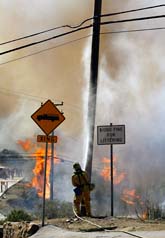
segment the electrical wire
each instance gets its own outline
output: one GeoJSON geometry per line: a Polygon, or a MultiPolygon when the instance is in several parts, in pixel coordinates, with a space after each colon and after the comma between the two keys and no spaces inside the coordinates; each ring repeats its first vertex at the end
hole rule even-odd
{"type": "Polygon", "coordinates": [[[43,98],[35,96],[28,94],[17,92],[14,91],[10,92],[9,90],[2,88],[0,88],[0,92],[1,94],[10,95],[14,95],[20,97],[26,97],[27,99],[27,97],[33,101],[41,102],[41,101],[43,98]]]}
{"type": "MultiPolygon", "coordinates": [[[[76,42],[81,40],[92,36],[92,34],[89,34],[89,35],[79,38],[78,38],[74,40],[63,43],[56,46],[41,50],[30,54],[7,61],[6,61],[2,63],[0,63],[0,65],[4,65],[10,63],[23,59],[29,57],[51,50],[67,45],[71,43],[76,42]]],[[[165,30],[165,27],[155,27],[153,28],[144,28],[138,29],[126,30],[110,31],[105,32],[101,32],[100,35],[112,34],[127,33],[141,32],[150,31],[161,30],[165,30]]]]}
{"type": "MultiPolygon", "coordinates": [[[[0,87],[0,93],[7,95],[15,95],[15,96],[28,98],[29,100],[36,101],[41,103],[42,100],[47,100],[47,98],[45,97],[41,97],[30,94],[25,93],[17,91],[13,91],[13,90],[11,91],[7,89],[3,88],[0,87]]],[[[59,102],[61,101],[57,99],[53,99],[53,101],[59,102]]]]}
{"type": "Polygon", "coordinates": [[[60,27],[56,27],[49,29],[45,30],[35,33],[25,36],[21,37],[11,40],[0,43],[0,46],[10,43],[18,41],[29,38],[35,36],[45,33],[47,33],[47,32],[63,28],[63,27],[67,27],[65,26],[58,26],[60,27]]]}
{"type": "MultiPolygon", "coordinates": [[[[0,155],[0,162],[20,162],[20,163],[24,162],[28,162],[35,159],[36,160],[40,160],[42,157],[43,159],[45,158],[45,154],[37,153],[18,153],[20,154],[13,156],[15,155],[10,154],[6,156],[0,155]],[[27,160],[27,159],[31,159],[32,160],[27,160]],[[39,158],[39,159],[37,158],[38,156],[39,158]],[[12,159],[14,160],[11,160],[12,159]]],[[[70,158],[70,156],[62,155],[58,155],[60,156],[54,156],[55,161],[60,161],[58,162],[65,163],[73,164],[76,162],[70,159],[66,159],[67,157],[70,158]]],[[[103,170],[109,172],[109,168],[107,167],[108,168],[97,166],[94,165],[93,168],[95,171],[99,171],[105,169],[103,170]]],[[[51,155],[48,155],[47,158],[48,160],[52,158],[51,155]]],[[[119,169],[118,172],[120,172],[119,169]]]]}
{"type": "MultiPolygon", "coordinates": [[[[20,92],[16,91],[11,90],[13,91],[11,91],[4,88],[1,88],[0,86],[0,93],[7,95],[15,95],[15,96],[28,98],[28,100],[39,102],[41,103],[44,100],[45,101],[49,99],[46,97],[41,97],[30,94],[20,92]]],[[[77,112],[81,111],[81,108],[80,107],[70,103],[65,103],[65,106],[70,106],[68,107],[75,108],[73,109],[79,111],[77,112]]],[[[53,101],[60,102],[62,102],[59,99],[49,98],[50,99],[53,101]]]]}
{"type": "Polygon", "coordinates": [[[15,39],[0,43],[0,46],[3,45],[14,42],[29,38],[31,38],[31,37],[46,33],[52,31],[59,29],[66,28],[71,28],[73,29],[81,27],[83,24],[92,19],[93,19],[93,17],[91,18],[86,19],[79,24],[74,26],[70,25],[64,25],[52,28],[45,30],[35,33],[25,36],[21,37],[15,39]]]}
{"type": "Polygon", "coordinates": [[[138,32],[150,31],[159,30],[165,30],[165,27],[157,27],[153,28],[149,28],[137,29],[127,30],[123,30],[113,31],[101,32],[100,35],[113,34],[125,33],[129,33],[133,32],[131,33],[138,32]]]}
{"type": "Polygon", "coordinates": [[[101,22],[100,25],[114,24],[119,23],[131,22],[136,21],[141,21],[154,19],[165,18],[165,15],[156,15],[154,16],[145,17],[135,18],[125,19],[121,20],[117,20],[109,21],[101,22]]]}
{"type": "Polygon", "coordinates": [[[128,13],[140,11],[152,9],[156,8],[165,7],[165,4],[159,4],[161,5],[156,5],[142,8],[127,10],[128,11],[124,11],[113,13],[105,14],[101,14],[100,17],[105,17],[117,15],[128,13]]]}
{"type": "MultiPolygon", "coordinates": [[[[74,26],[75,25],[68,25],[68,24],[55,27],[45,30],[35,33],[25,36],[21,37],[15,39],[0,43],[0,46],[3,45],[14,42],[29,38],[35,36],[42,34],[59,29],[66,28],[72,28],[72,29],[81,27],[82,25],[88,21],[92,20],[93,19],[97,17],[91,17],[89,18],[88,18],[82,21],[81,23],[74,26]]],[[[105,17],[119,15],[127,13],[135,12],[145,10],[157,8],[164,7],[165,5],[165,4],[159,4],[161,5],[157,5],[141,8],[128,10],[126,11],[117,12],[106,14],[101,14],[100,17],[105,17]]]]}
{"type": "Polygon", "coordinates": [[[62,33],[58,35],[56,35],[52,37],[46,38],[46,39],[34,42],[24,45],[23,45],[19,47],[14,48],[6,51],[0,52],[0,55],[2,55],[13,52],[19,50],[29,47],[42,43],[47,42],[47,41],[55,39],[63,36],[68,35],[75,32],[82,30],[87,29],[93,26],[93,24],[90,24],[90,25],[83,27],[81,27],[79,28],[68,32],[62,33]]]}
{"type": "Polygon", "coordinates": [[[0,64],[1,65],[2,65],[13,62],[19,60],[32,56],[45,52],[51,50],[64,46],[70,44],[74,42],[76,42],[89,37],[93,35],[91,34],[88,35],[83,37],[77,38],[77,39],[66,42],[53,47],[49,47],[49,48],[38,51],[24,56],[11,60],[1,63],[0,64]]]}
{"type": "MultiPolygon", "coordinates": [[[[35,158],[36,160],[36,157],[41,157],[39,158],[43,157],[44,159],[45,155],[43,154],[32,154],[34,153],[27,155],[29,154],[23,154],[21,153],[17,155],[10,155],[4,156],[0,155],[0,162],[12,162],[12,163],[17,161],[18,162],[28,162],[30,161],[25,159],[33,159],[35,158]],[[14,160],[11,160],[12,159],[14,160]]],[[[60,157],[54,156],[56,157],[53,157],[55,160],[62,162],[74,163],[74,161],[69,160],[62,158],[64,157],[60,157]]],[[[48,159],[52,157],[51,156],[48,156],[48,159]]]]}
{"type": "MultiPolygon", "coordinates": [[[[13,161],[16,162],[16,161],[19,162],[24,162],[22,161],[30,162],[25,159],[37,159],[37,157],[44,158],[45,156],[44,152],[43,154],[39,153],[20,153],[15,155],[9,154],[8,155],[3,157],[3,155],[0,155],[0,162],[6,162],[6,161],[13,162],[13,161]],[[2,158],[4,159],[6,160],[2,160],[2,158]],[[13,160],[11,161],[11,157],[13,160]]],[[[74,164],[75,162],[75,161],[68,159],[65,158],[68,156],[64,155],[60,155],[58,156],[57,156],[52,157],[56,160],[62,162],[60,163],[66,162],[64,163],[74,164]]],[[[102,170],[103,168],[97,166],[93,166],[94,169],[98,170],[102,170]]],[[[51,155],[47,155],[48,159],[51,159],[51,155]]],[[[109,171],[109,168],[104,168],[105,171],[109,171]]]]}
{"type": "MultiPolygon", "coordinates": [[[[75,32],[89,28],[93,26],[93,24],[90,24],[90,25],[83,27],[81,27],[77,29],[67,32],[47,38],[46,39],[34,42],[11,49],[6,51],[0,52],[0,55],[8,54],[9,53],[19,50],[36,45],[42,43],[64,36],[75,32]]],[[[136,21],[140,21],[153,19],[164,18],[165,16],[165,15],[157,15],[155,16],[143,17],[139,18],[135,18],[127,19],[112,21],[101,22],[100,25],[104,25],[111,24],[120,23],[136,21]]]]}

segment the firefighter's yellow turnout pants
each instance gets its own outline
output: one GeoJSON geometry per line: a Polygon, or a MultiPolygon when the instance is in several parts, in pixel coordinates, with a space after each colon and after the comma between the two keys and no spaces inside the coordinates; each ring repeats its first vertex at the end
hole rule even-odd
{"type": "Polygon", "coordinates": [[[76,212],[76,213],[79,217],[81,214],[81,206],[83,200],[85,208],[86,214],[86,216],[91,216],[90,200],[90,192],[88,191],[82,191],[82,194],[80,195],[75,195],[74,200],[74,208],[76,212]]]}

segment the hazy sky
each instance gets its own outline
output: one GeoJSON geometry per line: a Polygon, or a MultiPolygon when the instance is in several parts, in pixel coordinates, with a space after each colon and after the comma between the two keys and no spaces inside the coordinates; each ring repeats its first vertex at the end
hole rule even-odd
{"type": "MultiPolygon", "coordinates": [[[[86,139],[84,132],[88,122],[83,123],[86,113],[87,91],[88,87],[91,43],[91,30],[84,30],[74,34],[1,56],[0,63],[0,148],[16,148],[17,140],[29,138],[42,133],[36,124],[32,121],[31,116],[47,99],[51,99],[54,103],[64,102],[62,109],[66,118],[57,130],[64,136],[71,148],[67,144],[65,153],[69,153],[74,159],[83,157],[83,144],[86,139]]],[[[126,170],[129,158],[129,165],[138,166],[133,161],[145,162],[146,164],[163,162],[165,134],[164,122],[165,118],[165,111],[164,107],[165,95],[164,90],[165,82],[164,78],[165,72],[164,64],[165,50],[165,30],[129,33],[109,34],[100,34],[100,59],[96,125],[106,125],[110,123],[126,125],[126,145],[115,146],[115,151],[122,160],[121,164],[126,170]]],[[[64,0],[60,1],[54,0],[35,0],[31,1],[25,0],[0,0],[0,43],[65,24],[76,25],[85,19],[93,16],[94,0],[64,0]]],[[[163,4],[163,1],[153,1],[149,0],[141,1],[130,0],[122,1],[103,0],[102,13],[107,13],[163,4]]],[[[114,31],[160,27],[164,27],[165,20],[163,18],[154,20],[119,24],[107,25],[101,28],[102,33],[114,31]]],[[[21,45],[50,37],[68,30],[64,28],[24,40],[0,46],[1,52],[21,45]]],[[[163,14],[165,8],[156,8],[156,9],[126,14],[110,18],[104,18],[104,20],[132,18],[144,16],[163,14]]],[[[96,160],[103,156],[109,156],[109,147],[99,147],[95,141],[95,154],[96,160]]]]}

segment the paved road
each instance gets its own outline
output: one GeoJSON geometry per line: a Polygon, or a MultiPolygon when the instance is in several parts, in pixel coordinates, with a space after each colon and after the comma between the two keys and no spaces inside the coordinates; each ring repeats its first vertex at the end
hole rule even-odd
{"type": "Polygon", "coordinates": [[[106,232],[74,232],[66,230],[50,225],[49,225],[41,228],[37,233],[30,237],[33,238],[132,238],[138,237],[141,238],[165,238],[165,231],[152,231],[154,232],[148,231],[130,232],[130,234],[128,234],[121,232],[116,232],[112,231],[106,232]]]}

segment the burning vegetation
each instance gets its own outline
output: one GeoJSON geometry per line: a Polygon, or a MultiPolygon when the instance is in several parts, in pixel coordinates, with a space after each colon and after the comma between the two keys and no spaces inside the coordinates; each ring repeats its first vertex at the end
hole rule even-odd
{"type": "MultiPolygon", "coordinates": [[[[114,195],[115,199],[115,203],[114,207],[115,211],[118,215],[134,215],[138,216],[141,220],[149,219],[153,219],[159,217],[160,217],[160,210],[158,205],[154,205],[157,203],[151,203],[146,196],[142,195],[143,191],[144,190],[137,189],[134,187],[130,187],[126,172],[125,171],[121,171],[118,167],[118,158],[114,155],[113,162],[113,181],[115,193],[114,195]],[[159,210],[159,216],[158,214],[158,210],[159,210]]],[[[110,198],[111,194],[107,192],[110,191],[111,173],[111,168],[110,159],[106,157],[102,157],[101,163],[102,168],[99,174],[100,174],[101,178],[102,178],[102,182],[100,182],[98,187],[99,187],[95,194],[94,199],[98,199],[99,203],[98,207],[105,203],[106,207],[110,207],[110,198]],[[104,194],[101,193],[104,191],[104,194]]],[[[97,180],[98,182],[98,177],[97,180]]]]}
{"type": "MultiPolygon", "coordinates": [[[[128,174],[125,170],[120,168],[120,158],[114,155],[113,162],[113,171],[114,193],[114,210],[115,215],[134,215],[138,216],[142,220],[150,218],[160,217],[161,215],[159,204],[146,194],[144,194],[143,190],[136,186],[133,187],[133,184],[130,184],[128,174]]],[[[33,194],[36,201],[37,201],[37,197],[42,199],[43,195],[43,190],[45,158],[45,143],[33,143],[33,141],[29,139],[24,140],[26,141],[19,140],[18,143],[21,147],[25,153],[25,155],[28,159],[24,158],[23,156],[19,156],[20,161],[24,161],[22,165],[25,165],[25,161],[30,161],[31,165],[28,172],[31,173],[30,179],[24,185],[26,190],[27,188],[29,194],[33,194]]],[[[92,179],[96,186],[94,190],[91,195],[93,214],[100,215],[107,215],[111,212],[107,210],[110,208],[110,190],[111,174],[110,159],[106,157],[102,157],[99,170],[93,171],[93,179],[92,179]]],[[[72,189],[71,184],[69,184],[73,170],[72,169],[72,163],[61,159],[57,159],[56,151],[54,152],[53,167],[54,170],[58,166],[54,179],[56,192],[54,199],[58,199],[69,202],[72,201],[73,192],[72,189]],[[59,196],[60,192],[62,194],[59,196]],[[72,198],[69,200],[70,196],[72,198]]],[[[48,150],[47,166],[46,175],[46,192],[45,196],[48,202],[50,198],[50,187],[51,183],[50,179],[51,175],[51,151],[49,147],[48,150]]],[[[6,157],[8,154],[6,150],[2,152],[6,157]]],[[[26,203],[22,203],[27,206],[28,200],[27,198],[26,203]]]]}
{"type": "MultiPolygon", "coordinates": [[[[33,171],[32,179],[29,185],[35,188],[39,197],[42,197],[43,195],[44,172],[45,160],[45,148],[44,144],[39,144],[41,145],[35,144],[34,144],[29,140],[22,141],[20,140],[17,142],[20,144],[24,151],[29,152],[33,151],[31,155],[31,159],[32,157],[35,161],[35,165],[32,171],[33,171]]],[[[50,181],[51,163],[51,151],[52,150],[48,149],[47,161],[46,178],[46,192],[45,196],[47,199],[50,198],[50,181]]],[[[59,162],[55,155],[54,158],[54,164],[58,164],[59,162]]]]}
{"type": "MultiPolygon", "coordinates": [[[[103,168],[100,173],[100,174],[103,178],[106,181],[110,181],[111,175],[110,160],[109,158],[104,157],[103,159],[102,157],[103,168]]],[[[124,179],[126,175],[126,173],[124,172],[118,172],[116,165],[117,163],[117,159],[115,156],[113,159],[114,166],[113,170],[114,184],[116,185],[121,183],[124,179]]]]}

